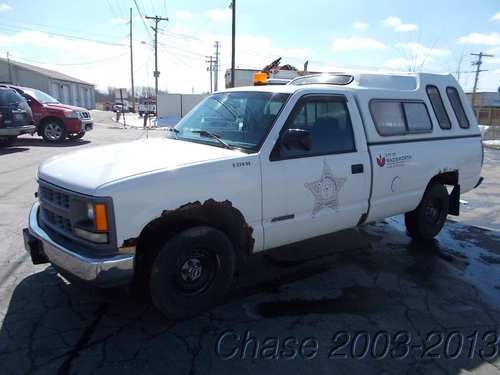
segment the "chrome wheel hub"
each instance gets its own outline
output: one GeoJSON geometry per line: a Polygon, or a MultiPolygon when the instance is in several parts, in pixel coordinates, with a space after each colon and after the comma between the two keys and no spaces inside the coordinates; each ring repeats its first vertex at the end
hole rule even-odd
{"type": "Polygon", "coordinates": [[[47,138],[54,141],[59,139],[62,135],[62,129],[60,125],[58,124],[50,123],[45,126],[44,130],[44,134],[45,134],[47,138]]]}
{"type": "Polygon", "coordinates": [[[199,258],[190,258],[185,261],[181,267],[181,276],[184,281],[193,282],[199,279],[202,275],[203,269],[201,262],[199,258]]]}

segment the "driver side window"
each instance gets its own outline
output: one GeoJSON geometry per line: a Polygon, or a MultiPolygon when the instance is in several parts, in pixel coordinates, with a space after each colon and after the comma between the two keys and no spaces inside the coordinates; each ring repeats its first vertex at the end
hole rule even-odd
{"type": "Polygon", "coordinates": [[[284,159],[315,156],[331,154],[347,153],[356,151],[352,126],[345,98],[341,96],[307,96],[299,100],[283,128],[280,139],[277,145],[279,155],[278,159],[284,159]],[[290,145],[283,142],[283,138],[289,129],[295,129],[301,134],[309,138],[303,147],[299,144],[290,145]]]}

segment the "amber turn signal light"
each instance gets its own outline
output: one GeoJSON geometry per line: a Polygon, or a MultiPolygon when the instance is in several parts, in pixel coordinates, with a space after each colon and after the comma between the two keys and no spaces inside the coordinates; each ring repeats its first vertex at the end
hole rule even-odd
{"type": "Polygon", "coordinates": [[[97,203],[96,205],[95,203],[95,226],[97,231],[100,232],[107,232],[109,228],[108,224],[107,215],[106,205],[101,203],[97,203]]]}

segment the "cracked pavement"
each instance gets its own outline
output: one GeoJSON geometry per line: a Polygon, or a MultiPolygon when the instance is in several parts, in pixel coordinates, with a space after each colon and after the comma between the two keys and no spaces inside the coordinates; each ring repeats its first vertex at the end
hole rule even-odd
{"type": "MultiPolygon", "coordinates": [[[[110,115],[96,112],[97,128],[81,141],[60,146],[47,146],[38,138],[22,137],[14,147],[0,152],[0,234],[4,240],[0,248],[0,361],[2,374],[126,374],[289,373],[339,374],[378,373],[433,374],[500,373],[498,342],[491,344],[493,331],[500,335],[500,232],[474,227],[468,223],[486,225],[472,209],[456,221],[449,221],[436,240],[425,244],[412,242],[405,233],[401,218],[397,217],[256,255],[240,271],[225,302],[197,318],[176,322],[166,320],[143,298],[131,298],[124,289],[98,290],[72,285],[59,276],[52,267],[45,265],[33,266],[25,251],[21,231],[25,225],[36,186],[34,178],[37,165],[50,156],[73,149],[147,136],[141,129],[116,130],[109,120],[110,115]],[[317,340],[317,354],[308,360],[311,347],[290,360],[283,354],[283,342],[290,337],[302,342],[317,340]],[[243,351],[245,337],[254,339],[243,351]],[[387,356],[383,341],[388,338],[390,342],[387,356]],[[454,355],[462,337],[463,341],[459,355],[454,355]],[[259,348],[255,357],[254,345],[258,340],[259,348]],[[281,345],[277,353],[270,344],[281,345]],[[363,357],[368,337],[371,343],[363,357]]],[[[491,172],[498,170],[499,151],[486,150],[486,185],[472,194],[463,196],[470,206],[488,209],[487,219],[496,224],[500,215],[497,199],[481,203],[481,198],[500,195],[500,189],[491,172]]],[[[163,136],[162,131],[151,131],[149,137],[163,136]]]]}

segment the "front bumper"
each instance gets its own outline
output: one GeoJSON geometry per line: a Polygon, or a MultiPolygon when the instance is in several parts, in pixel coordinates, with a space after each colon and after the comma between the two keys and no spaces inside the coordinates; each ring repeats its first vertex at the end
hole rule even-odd
{"type": "Polygon", "coordinates": [[[66,117],[65,122],[66,131],[71,134],[90,131],[93,130],[93,121],[91,118],[83,119],[71,119],[67,118],[66,117]]]}
{"type": "Polygon", "coordinates": [[[90,120],[82,120],[82,130],[86,132],[93,130],[93,122],[90,118],[90,120]]]}
{"type": "Polygon", "coordinates": [[[39,226],[38,221],[39,203],[35,202],[32,207],[29,216],[29,233],[35,240],[31,239],[25,240],[25,246],[35,263],[35,258],[40,255],[38,246],[41,242],[41,248],[45,256],[52,265],[64,275],[95,286],[102,287],[109,287],[128,284],[132,279],[134,271],[134,254],[129,254],[117,255],[105,258],[90,258],[77,253],[57,243],[39,226]],[[36,240],[41,241],[35,245],[36,240]]]}
{"type": "Polygon", "coordinates": [[[10,127],[0,128],[0,136],[18,136],[24,134],[33,134],[36,130],[36,126],[32,125],[25,125],[27,126],[10,127]]]}

